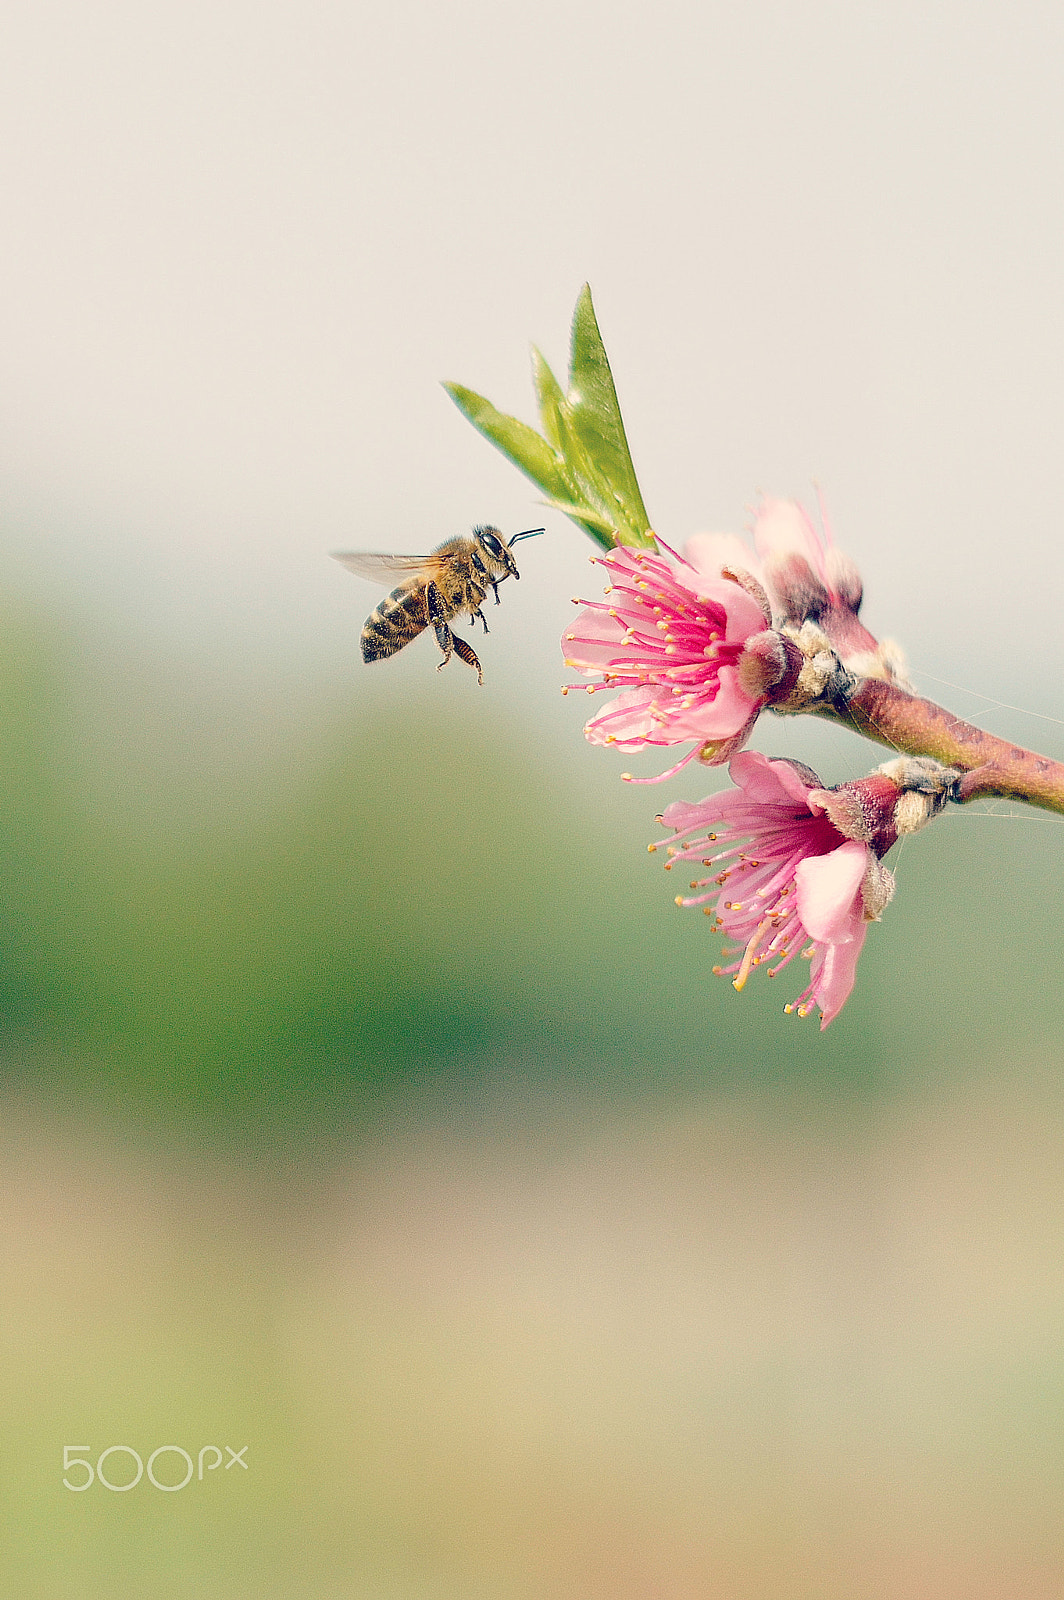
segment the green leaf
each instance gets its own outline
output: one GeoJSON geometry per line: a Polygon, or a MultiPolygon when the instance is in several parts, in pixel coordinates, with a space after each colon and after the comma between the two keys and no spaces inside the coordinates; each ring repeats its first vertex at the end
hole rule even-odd
{"type": "Polygon", "coordinates": [[[593,310],[590,289],[585,284],[578,299],[573,321],[568,393],[564,393],[544,357],[534,346],[532,352],[533,381],[539,405],[543,437],[521,421],[500,412],[487,399],[458,384],[443,385],[469,420],[547,494],[549,504],[566,514],[607,549],[617,543],[648,547],[654,543],[627,442],[611,371],[593,310]]]}
{"type": "Polygon", "coordinates": [[[613,378],[594,312],[590,289],[585,283],[579,295],[573,318],[568,403],[577,431],[603,488],[616,502],[631,530],[645,536],[650,526],[630,454],[613,378]]]}
{"type": "Polygon", "coordinates": [[[560,455],[530,426],[497,410],[487,399],[458,384],[444,383],[444,387],[455,403],[472,424],[504,453],[538,486],[552,497],[568,499],[573,491],[565,476],[560,455]]]}
{"type": "Polygon", "coordinates": [[[546,360],[536,346],[531,348],[533,383],[536,391],[544,433],[556,449],[564,454],[567,432],[565,418],[565,396],[546,360]]]}
{"type": "Polygon", "coordinates": [[[559,511],[580,525],[594,538],[608,548],[612,548],[616,542],[614,535],[617,525],[604,516],[600,516],[585,505],[579,505],[552,499],[544,502],[549,508],[559,511]]]}

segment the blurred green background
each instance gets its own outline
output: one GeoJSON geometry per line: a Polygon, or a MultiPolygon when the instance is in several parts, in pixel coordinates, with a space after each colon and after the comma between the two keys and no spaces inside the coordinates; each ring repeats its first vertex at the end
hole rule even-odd
{"type": "MultiPolygon", "coordinates": [[[[584,745],[584,697],[558,695],[569,597],[595,594],[588,542],[551,514],[489,618],[483,690],[459,662],[437,677],[431,640],[367,670],[356,641],[376,594],[326,558],[332,548],[420,550],[480,520],[515,532],[542,519],[524,483],[458,416],[437,383],[452,378],[529,417],[523,346],[532,335],[559,369],[578,285],[590,278],[649,512],[668,541],[740,525],[755,492],[826,494],[838,541],[865,574],[869,627],[908,646],[921,690],[1006,737],[1060,755],[1059,464],[1064,344],[1059,67],[1064,19],[1048,6],[636,5],[546,0],[529,14],[465,0],[454,5],[41,0],[11,12],[0,62],[0,166],[8,232],[0,272],[0,1592],[24,1600],[227,1595],[256,1600],[1057,1600],[1064,1588],[1064,1123],[1055,916],[1064,834],[1057,819],[1000,805],[954,812],[895,853],[899,894],[867,941],[853,998],[827,1034],[782,1012],[802,979],[752,980],[741,996],[709,973],[718,947],[646,850],[661,806],[723,776],[627,787],[620,768],[660,769],[584,745]],[[114,1446],[248,1451],[180,1489],[64,1488],[63,1447],[94,1462],[114,1446]]],[[[882,756],[832,728],[764,718],[754,743],[841,782],[882,756]]],[[[133,1461],[120,1449],[103,1468],[120,1487],[133,1461]]]]}
{"type": "MultiPolygon", "coordinates": [[[[621,784],[616,761],[547,726],[532,743],[468,675],[436,680],[427,643],[307,741],[260,715],[254,740],[218,766],[225,702],[190,704],[111,644],[107,664],[128,686],[109,702],[72,684],[72,649],[25,610],[5,617],[2,713],[3,1188],[3,1575],[10,1594],[254,1595],[1053,1594],[1061,1567],[1059,1501],[1064,1390],[1059,1006],[1037,945],[1052,921],[1064,836],[1050,818],[957,813],[909,844],[898,863],[900,894],[868,940],[855,996],[829,1032],[783,1015],[783,979],[735,993],[709,973],[717,947],[645,850],[660,792],[621,784]],[[249,1445],[249,1468],[224,1469],[176,1493],[63,1488],[62,1446],[131,1447],[249,1445]],[[162,775],[180,729],[179,781],[162,775]]],[[[758,742],[845,772],[866,753],[834,730],[766,721],[758,742]]],[[[113,1482],[129,1481],[131,1457],[104,1464],[113,1482]]],[[[491,653],[507,649],[502,612],[491,653]]]]}

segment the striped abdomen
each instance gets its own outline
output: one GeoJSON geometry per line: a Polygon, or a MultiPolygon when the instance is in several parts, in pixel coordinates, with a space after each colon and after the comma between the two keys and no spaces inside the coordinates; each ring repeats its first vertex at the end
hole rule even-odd
{"type": "Polygon", "coordinates": [[[367,619],[362,630],[361,643],[363,658],[367,663],[393,655],[424,631],[429,622],[427,602],[424,585],[414,587],[400,586],[383,599],[367,619]]]}

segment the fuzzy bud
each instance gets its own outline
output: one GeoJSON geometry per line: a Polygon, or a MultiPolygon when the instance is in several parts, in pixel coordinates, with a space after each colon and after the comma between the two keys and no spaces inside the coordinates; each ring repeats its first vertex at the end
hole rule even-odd
{"type": "Polygon", "coordinates": [[[960,773],[929,758],[919,757],[900,757],[882,765],[872,774],[829,790],[820,790],[812,797],[843,836],[867,844],[877,858],[884,856],[900,836],[917,832],[938,814],[953,794],[960,773]]]}
{"type": "Polygon", "coordinates": [[[895,810],[895,827],[898,835],[915,833],[936,817],[955,793],[961,774],[958,769],[945,766],[929,757],[902,756],[882,765],[876,770],[898,786],[901,791],[895,810]]]}
{"type": "Polygon", "coordinates": [[[899,788],[890,778],[877,772],[868,776],[816,794],[815,799],[841,834],[848,838],[867,844],[877,857],[883,857],[897,839],[896,810],[899,800],[899,788]]]}
{"type": "Polygon", "coordinates": [[[793,692],[804,664],[803,654],[795,643],[776,630],[767,629],[746,639],[744,650],[737,664],[737,674],[742,688],[751,698],[773,704],[778,700],[787,700],[793,692]]]}
{"type": "Polygon", "coordinates": [[[894,874],[874,856],[870,856],[861,888],[861,892],[865,921],[880,921],[883,912],[894,896],[896,885],[894,874]]]}
{"type": "MultiPolygon", "coordinates": [[[[769,694],[768,703],[779,713],[794,714],[811,710],[819,702],[834,703],[845,698],[854,688],[854,679],[843,665],[823,630],[813,621],[805,621],[800,628],[787,627],[781,630],[781,638],[799,654],[800,666],[797,675],[790,671],[769,694]]],[[[792,664],[795,658],[792,653],[789,658],[792,664]]]]}

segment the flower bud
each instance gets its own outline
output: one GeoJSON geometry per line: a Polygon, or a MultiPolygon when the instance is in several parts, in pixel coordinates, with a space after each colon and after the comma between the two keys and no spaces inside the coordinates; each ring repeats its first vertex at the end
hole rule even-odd
{"type": "Polygon", "coordinates": [[[796,644],[778,631],[767,629],[748,638],[737,666],[739,683],[750,698],[773,703],[778,700],[786,700],[793,692],[804,663],[802,652],[796,644]]]}

